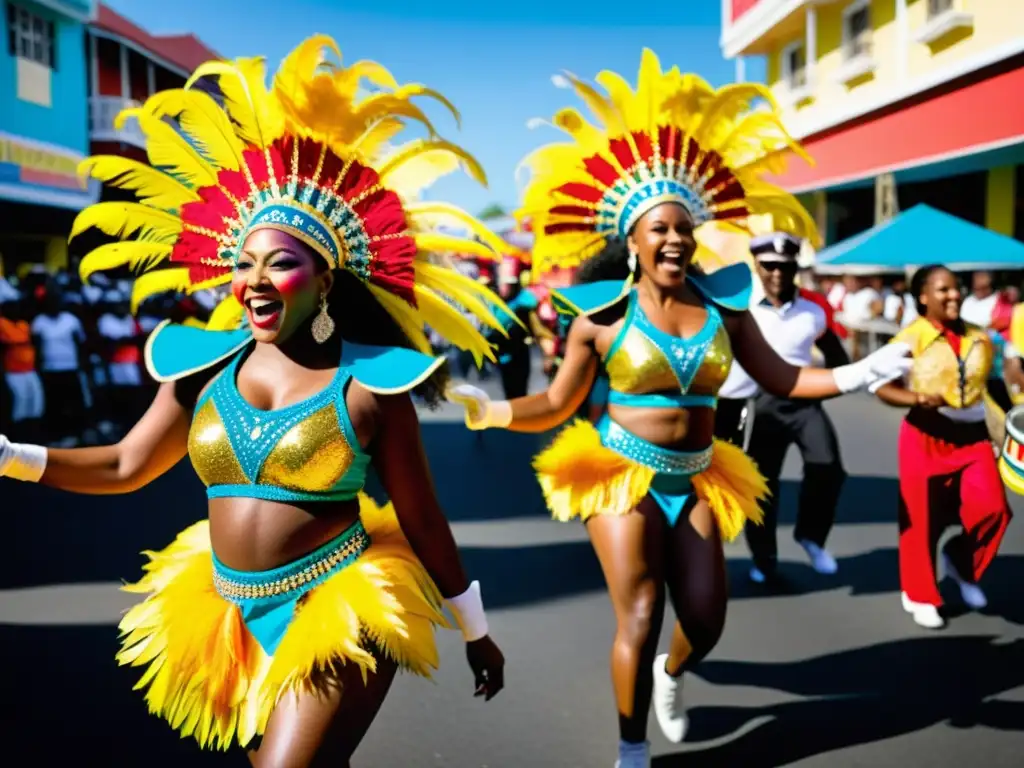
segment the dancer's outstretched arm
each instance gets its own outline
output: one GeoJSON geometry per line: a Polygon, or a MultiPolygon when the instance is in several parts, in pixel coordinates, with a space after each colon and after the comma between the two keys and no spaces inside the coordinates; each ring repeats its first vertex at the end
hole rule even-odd
{"type": "Polygon", "coordinates": [[[794,366],[783,360],[767,342],[756,322],[749,312],[743,312],[730,318],[727,325],[737,361],[764,390],[777,397],[821,400],[861,390],[902,376],[912,365],[909,345],[901,342],[889,344],[857,362],[830,369],[794,366]]]}
{"type": "Polygon", "coordinates": [[[166,383],[161,386],[155,399],[142,418],[122,440],[114,445],[76,449],[50,449],[40,446],[11,443],[0,435],[0,476],[40,483],[68,491],[86,494],[119,494],[137,490],[165,473],[181,460],[186,453],[191,413],[178,400],[175,391],[176,383],[166,383]]]}
{"type": "Polygon", "coordinates": [[[567,336],[566,350],[562,365],[548,389],[542,392],[508,401],[491,401],[485,392],[476,387],[464,384],[451,387],[447,394],[449,399],[466,407],[466,423],[469,428],[477,430],[495,427],[521,432],[544,432],[557,426],[571,417],[585,401],[595,378],[598,363],[594,344],[599,328],[589,317],[581,316],[574,321],[567,336]]]}
{"type": "Polygon", "coordinates": [[[501,652],[490,638],[478,582],[469,582],[449,523],[438,501],[421,439],[419,421],[413,403],[407,394],[377,397],[374,435],[371,447],[374,467],[393,506],[401,528],[413,551],[452,609],[468,644],[467,657],[476,679],[477,693],[488,700],[502,690],[504,662],[501,652]]]}

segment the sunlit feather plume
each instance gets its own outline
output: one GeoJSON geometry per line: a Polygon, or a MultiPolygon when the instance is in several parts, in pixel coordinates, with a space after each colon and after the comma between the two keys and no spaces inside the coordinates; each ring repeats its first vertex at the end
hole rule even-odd
{"type": "MultiPolygon", "coordinates": [[[[701,78],[673,68],[664,72],[654,52],[644,49],[635,89],[618,73],[603,71],[596,78],[604,93],[569,73],[553,77],[556,86],[574,90],[593,116],[594,124],[572,107],[559,110],[551,121],[572,140],[543,146],[529,154],[520,165],[532,173],[516,218],[531,220],[536,238],[533,253],[534,270],[540,274],[555,267],[573,267],[601,250],[610,237],[623,237],[646,211],[664,202],[677,202],[688,209],[698,229],[709,222],[727,222],[741,230],[748,214],[780,214],[794,222],[794,235],[819,240],[812,218],[793,196],[761,179],[768,170],[777,171],[786,152],[806,156],[784,128],[769,89],[757,84],[734,84],[715,90],[701,78]]],[[[715,260],[703,245],[703,260],[715,260]]]]}
{"type": "MultiPolygon", "coordinates": [[[[421,351],[431,350],[423,328],[428,325],[479,359],[493,357],[491,346],[462,312],[467,310],[488,327],[502,329],[494,313],[513,315],[497,297],[451,270],[426,264],[423,254],[451,251],[496,256],[505,244],[479,221],[452,205],[415,202],[424,188],[460,167],[483,185],[487,181],[479,163],[460,147],[437,136],[435,127],[413,100],[423,97],[439,102],[458,120],[458,111],[444,96],[421,84],[401,84],[380,64],[362,60],[344,68],[337,44],[325,35],[306,39],[283,60],[268,89],[263,59],[255,58],[209,62],[198,67],[183,89],[166,90],[118,116],[118,123],[135,118],[145,137],[149,166],[121,158],[97,157],[84,161],[80,171],[135,193],[139,203],[100,203],[83,211],[74,222],[72,237],[92,227],[124,242],[101,246],[82,260],[83,279],[100,270],[126,267],[142,272],[132,297],[134,305],[163,290],[195,291],[229,282],[238,252],[249,233],[268,226],[285,230],[317,252],[333,268],[345,268],[361,279],[421,351]],[[427,128],[429,136],[393,146],[397,133],[411,121],[427,128]],[[475,239],[460,238],[434,229],[454,221],[475,239]],[[216,81],[223,104],[194,86],[207,79],[216,81]]],[[[237,329],[245,314],[230,296],[213,311],[209,330],[237,329]]]]}

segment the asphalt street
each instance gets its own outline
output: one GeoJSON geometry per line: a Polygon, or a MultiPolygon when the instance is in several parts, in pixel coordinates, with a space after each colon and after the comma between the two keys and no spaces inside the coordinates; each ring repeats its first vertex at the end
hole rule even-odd
{"type": "MultiPolygon", "coordinates": [[[[727,545],[732,592],[727,629],[717,649],[686,682],[692,717],[691,736],[681,748],[665,742],[650,717],[655,768],[777,768],[1021,766],[1024,740],[1024,526],[1015,521],[985,582],[991,606],[982,614],[964,613],[948,580],[950,624],[939,633],[917,628],[899,606],[896,543],[896,432],[901,415],[862,395],[827,404],[838,427],[849,475],[830,546],[841,563],[835,577],[815,575],[790,537],[799,461],[789,456],[779,542],[790,589],[772,595],[748,583],[743,541],[727,545]]],[[[612,768],[617,737],[608,668],[613,619],[600,572],[582,527],[548,521],[528,462],[547,437],[465,431],[457,410],[423,414],[423,433],[439,494],[453,524],[468,571],[481,582],[493,632],[507,656],[506,690],[491,703],[475,700],[459,634],[445,631],[440,638],[443,666],[434,682],[402,676],[352,764],[360,768],[612,768]]],[[[133,598],[118,591],[119,582],[139,577],[142,550],[161,548],[183,527],[205,515],[203,488],[185,463],[146,489],[126,497],[81,497],[0,479],[0,511],[6,527],[0,567],[0,635],[3,765],[72,765],[139,768],[248,765],[241,754],[203,754],[147,713],[140,694],[131,690],[138,673],[115,667],[116,620],[133,598]]]]}

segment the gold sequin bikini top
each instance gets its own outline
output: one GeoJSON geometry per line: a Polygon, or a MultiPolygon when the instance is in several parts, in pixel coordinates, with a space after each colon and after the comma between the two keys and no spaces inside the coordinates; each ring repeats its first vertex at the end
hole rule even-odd
{"type": "Polygon", "coordinates": [[[693,407],[715,407],[718,391],[726,379],[733,359],[730,341],[719,311],[711,302],[705,302],[707,318],[703,327],[691,337],[680,338],[661,331],[649,320],[639,303],[637,291],[633,289],[629,294],[627,311],[623,325],[604,358],[603,362],[609,385],[608,403],[622,406],[682,408],[693,407]]]}
{"type": "Polygon", "coordinates": [[[362,449],[355,434],[346,405],[345,396],[353,375],[345,365],[340,366],[334,379],[324,390],[298,403],[273,411],[258,410],[243,398],[237,388],[237,372],[244,353],[244,349],[215,380],[197,403],[188,441],[188,453],[198,475],[207,488],[208,498],[249,497],[279,501],[328,501],[353,499],[364,486],[370,458],[362,449]]]}

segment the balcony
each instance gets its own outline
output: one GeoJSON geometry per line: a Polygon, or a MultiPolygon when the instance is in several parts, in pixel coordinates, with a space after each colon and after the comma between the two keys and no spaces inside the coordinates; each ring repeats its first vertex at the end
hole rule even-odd
{"type": "Polygon", "coordinates": [[[132,118],[127,119],[120,129],[115,128],[115,120],[118,114],[124,109],[140,106],[139,102],[126,98],[110,96],[97,96],[90,99],[90,141],[99,142],[120,142],[141,148],[145,148],[145,139],[136,121],[132,118]]]}
{"type": "Polygon", "coordinates": [[[723,3],[722,31],[719,44],[726,58],[750,55],[764,55],[771,47],[771,42],[799,35],[803,29],[806,9],[839,1],[833,0],[729,0],[723,3]]]}
{"type": "Polygon", "coordinates": [[[974,14],[956,9],[951,3],[929,2],[928,15],[926,23],[914,32],[914,37],[917,42],[927,45],[931,45],[957,33],[962,34],[968,33],[974,29],[974,14]]]}

